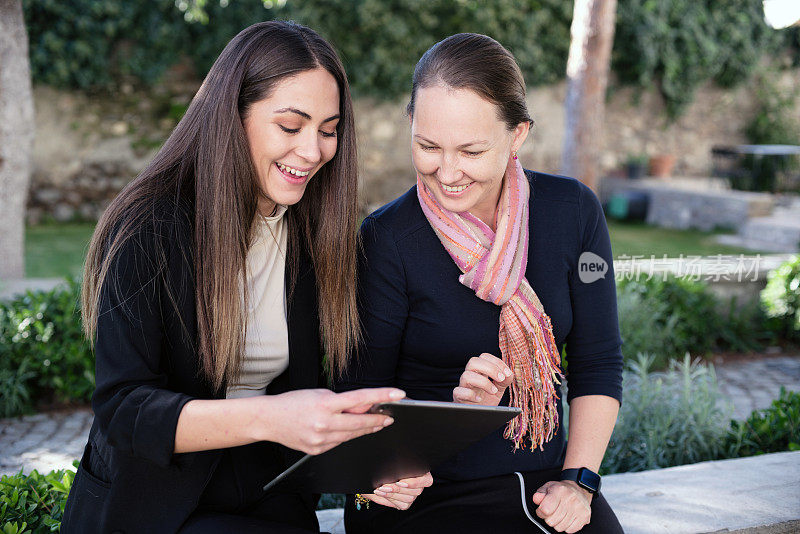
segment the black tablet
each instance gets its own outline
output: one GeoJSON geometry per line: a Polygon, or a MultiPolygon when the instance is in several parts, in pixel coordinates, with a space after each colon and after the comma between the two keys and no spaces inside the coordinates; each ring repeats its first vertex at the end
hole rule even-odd
{"type": "Polygon", "coordinates": [[[356,438],[316,456],[307,455],[266,485],[264,491],[277,487],[302,489],[318,493],[370,493],[376,488],[403,478],[420,476],[503,425],[521,412],[518,408],[470,405],[448,402],[402,400],[374,405],[370,412],[385,414],[394,418],[393,424],[377,432],[356,438]]]}

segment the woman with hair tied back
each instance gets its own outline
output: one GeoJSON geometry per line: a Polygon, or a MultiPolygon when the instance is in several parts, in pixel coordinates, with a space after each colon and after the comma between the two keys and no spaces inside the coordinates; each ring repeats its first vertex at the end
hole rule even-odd
{"type": "MultiPolygon", "coordinates": [[[[355,509],[350,498],[344,513],[348,533],[386,532],[443,533],[524,532],[611,533],[623,531],[602,494],[597,473],[615,423],[621,397],[621,356],[610,242],[602,210],[593,192],[576,179],[523,170],[517,156],[532,123],[525,101],[525,82],[512,54],[489,36],[458,33],[430,47],[416,66],[408,108],[416,186],[366,218],[360,230],[364,250],[359,269],[359,314],[364,328],[358,363],[352,362],[337,389],[350,390],[361,387],[397,386],[414,399],[519,407],[522,413],[508,424],[434,469],[434,482],[403,515],[387,508],[355,509]],[[562,400],[557,389],[564,377],[560,357],[565,346],[569,405],[569,442],[565,442],[562,400]],[[605,277],[588,277],[580,270],[587,257],[607,263],[605,277]]],[[[401,487],[389,484],[379,495],[390,495],[401,487]]]]}
{"type": "MultiPolygon", "coordinates": [[[[304,453],[316,454],[393,422],[384,416],[365,413],[372,404],[404,397],[396,388],[367,389],[338,394],[324,388],[325,378],[342,370],[359,335],[356,301],[356,152],[352,104],[343,66],[332,47],[312,30],[294,23],[273,21],[249,26],[224,48],[178,125],[150,164],[112,203],[95,229],[85,266],[82,309],[85,329],[96,353],[96,389],[92,401],[95,418],[65,509],[62,532],[320,532],[315,512],[317,496],[301,491],[262,491],[263,486],[304,453]],[[323,348],[329,357],[323,370],[323,348]]],[[[375,503],[405,509],[431,480],[429,475],[399,482],[399,491],[375,503]]]]}

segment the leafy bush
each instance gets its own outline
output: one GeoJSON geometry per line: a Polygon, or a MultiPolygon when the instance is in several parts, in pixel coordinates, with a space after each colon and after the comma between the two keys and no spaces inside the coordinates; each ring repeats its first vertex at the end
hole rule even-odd
{"type": "Polygon", "coordinates": [[[571,3],[558,0],[515,0],[499,2],[483,2],[456,0],[310,0],[301,2],[290,1],[275,14],[279,17],[296,20],[313,28],[332,41],[341,54],[354,88],[357,92],[393,96],[409,91],[414,66],[426,49],[443,38],[459,32],[475,32],[491,35],[514,53],[529,85],[533,86],[564,79],[572,14],[571,3]]]}
{"type": "Polygon", "coordinates": [[[728,430],[728,415],[731,409],[718,405],[718,390],[713,367],[691,360],[687,354],[681,362],[672,362],[665,373],[650,373],[653,357],[640,355],[634,360],[629,362],[623,376],[624,401],[601,468],[605,474],[659,468],[716,459],[722,455],[728,430]]]}
{"type": "MultiPolygon", "coordinates": [[[[151,85],[167,67],[185,57],[191,58],[199,75],[204,75],[226,43],[248,24],[271,19],[291,19],[310,26],[330,40],[341,53],[355,92],[392,98],[408,91],[415,62],[431,44],[458,31],[490,34],[514,53],[529,85],[534,86],[564,79],[569,45],[573,3],[556,0],[505,0],[499,3],[471,0],[254,0],[231,2],[227,0],[158,0],[144,3],[119,0],[23,0],[29,35],[34,81],[60,86],[84,88],[109,85],[127,76],[151,85]]],[[[763,21],[761,0],[721,2],[619,0],[612,66],[620,81],[646,87],[658,84],[673,117],[690,101],[697,86],[710,79],[728,86],[746,81],[761,58],[783,48],[798,58],[798,31],[773,32],[763,21]]]]}
{"type": "Polygon", "coordinates": [[[629,283],[619,285],[617,301],[620,331],[623,342],[622,349],[625,360],[630,360],[635,358],[637,354],[644,353],[650,354],[653,359],[652,366],[658,368],[665,367],[671,355],[675,353],[673,349],[674,341],[673,334],[675,323],[678,319],[677,315],[670,314],[666,303],[657,300],[642,292],[640,287],[635,284],[629,283]]]}
{"type": "MultiPolygon", "coordinates": [[[[11,476],[4,475],[0,479],[0,524],[3,534],[29,533],[38,534],[59,531],[68,494],[76,472],[68,469],[53,471],[43,475],[34,470],[28,476],[21,473],[11,476]]],[[[77,467],[78,461],[73,463],[77,467]]]]}
{"type": "Polygon", "coordinates": [[[128,2],[124,0],[22,0],[29,38],[32,76],[35,81],[59,87],[88,88],[110,85],[127,77],[132,77],[147,83],[155,82],[165,69],[177,60],[176,51],[186,50],[190,46],[183,15],[175,6],[174,0],[157,0],[149,2],[128,2]]]}
{"type": "Polygon", "coordinates": [[[0,368],[0,417],[11,417],[23,413],[29,409],[31,401],[31,397],[28,382],[35,377],[35,373],[28,370],[29,365],[27,361],[23,361],[17,369],[7,368],[0,368]]]}
{"type": "Polygon", "coordinates": [[[168,66],[186,56],[192,59],[200,75],[204,75],[226,43],[243,28],[253,23],[274,18],[291,19],[310,26],[332,41],[344,58],[354,89],[359,92],[392,97],[408,90],[415,63],[429,46],[450,34],[467,31],[486,33],[495,37],[515,53],[529,83],[535,85],[559,80],[564,77],[572,12],[570,4],[556,0],[516,0],[488,3],[453,0],[315,0],[304,2],[222,2],[158,0],[154,3],[132,3],[119,0],[97,3],[90,0],[23,0],[31,46],[31,57],[34,80],[56,86],[84,88],[110,85],[124,75],[152,84],[168,66]]]}
{"type": "MultiPolygon", "coordinates": [[[[276,14],[274,9],[267,9],[261,0],[236,0],[229,2],[212,1],[206,4],[201,12],[197,22],[185,24],[183,30],[186,34],[189,46],[178,52],[189,56],[198,74],[204,76],[210,69],[217,57],[232,38],[249,25],[274,18],[276,14]],[[206,19],[208,23],[201,23],[206,19]]],[[[171,52],[172,59],[177,61],[176,52],[171,52]]]]}
{"type": "Polygon", "coordinates": [[[0,413],[8,416],[21,413],[32,408],[32,404],[39,400],[78,401],[88,401],[94,389],[94,357],[82,331],[78,305],[80,286],[72,280],[66,286],[49,291],[30,291],[9,301],[0,303],[0,380],[4,386],[0,392],[0,413]]]}
{"type": "Polygon", "coordinates": [[[773,328],[788,340],[800,340],[800,255],[796,255],[791,259],[783,263],[776,269],[769,273],[767,285],[761,294],[761,301],[765,308],[768,319],[773,328]]]}
{"type": "Polygon", "coordinates": [[[774,452],[791,451],[800,450],[800,393],[786,390],[782,386],[779,399],[775,400],[768,409],[754,411],[746,421],[731,421],[731,427],[726,446],[728,457],[750,456],[774,452]]]}
{"type": "Polygon", "coordinates": [[[692,101],[695,90],[703,83],[713,80],[724,86],[731,86],[748,80],[762,57],[789,45],[784,35],[769,28],[764,21],[762,0],[739,0],[727,2],[699,2],[695,0],[647,1],[639,0],[620,0],[618,5],[614,46],[612,54],[612,67],[622,82],[635,84],[645,88],[657,84],[665,100],[668,114],[674,118],[692,101]]]}
{"type": "Polygon", "coordinates": [[[739,307],[733,299],[726,308],[704,283],[671,276],[665,279],[655,277],[648,280],[624,279],[618,285],[618,310],[624,357],[628,360],[635,358],[639,353],[651,354],[653,368],[664,368],[669,359],[679,354],[705,355],[716,349],[742,351],[758,350],[763,347],[763,342],[771,340],[772,335],[766,327],[764,314],[757,303],[739,307]]]}
{"type": "Polygon", "coordinates": [[[763,350],[765,346],[775,344],[778,340],[778,334],[768,323],[766,313],[758,300],[751,301],[742,306],[737,305],[737,298],[732,296],[727,313],[721,314],[722,320],[716,333],[716,346],[722,350],[737,352],[754,352],[763,350]]]}

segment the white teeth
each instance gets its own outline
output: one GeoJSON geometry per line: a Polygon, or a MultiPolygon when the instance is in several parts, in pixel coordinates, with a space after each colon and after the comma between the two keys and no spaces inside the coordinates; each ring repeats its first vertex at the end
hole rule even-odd
{"type": "Polygon", "coordinates": [[[441,184],[442,188],[447,192],[456,193],[464,191],[468,186],[469,184],[468,185],[456,186],[451,187],[444,184],[441,184]]]}
{"type": "Polygon", "coordinates": [[[300,177],[304,177],[308,175],[310,171],[302,171],[292,168],[278,162],[277,165],[281,170],[300,177]]]}

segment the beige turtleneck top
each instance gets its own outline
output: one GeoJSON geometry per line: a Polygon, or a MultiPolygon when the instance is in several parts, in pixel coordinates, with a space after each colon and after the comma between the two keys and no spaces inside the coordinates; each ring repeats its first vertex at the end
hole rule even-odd
{"type": "Polygon", "coordinates": [[[254,224],[254,237],[246,258],[246,275],[245,282],[248,293],[248,306],[246,312],[246,335],[239,382],[228,387],[226,398],[240,398],[262,395],[271,381],[288,367],[289,357],[285,293],[285,261],[287,245],[287,227],[285,218],[286,206],[278,205],[275,214],[269,217],[257,215],[254,224]]]}

